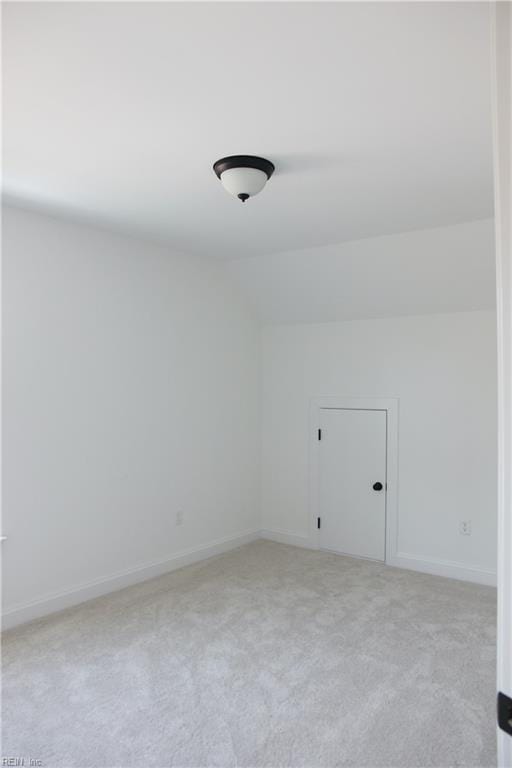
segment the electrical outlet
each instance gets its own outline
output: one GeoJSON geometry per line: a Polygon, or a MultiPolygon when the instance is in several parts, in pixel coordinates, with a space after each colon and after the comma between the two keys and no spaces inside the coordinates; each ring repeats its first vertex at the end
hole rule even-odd
{"type": "Polygon", "coordinates": [[[183,523],[184,519],[184,515],[182,511],[181,510],[176,512],[176,526],[181,526],[183,523]]]}
{"type": "Polygon", "coordinates": [[[471,535],[471,521],[460,521],[459,526],[459,533],[462,535],[471,535]]]}

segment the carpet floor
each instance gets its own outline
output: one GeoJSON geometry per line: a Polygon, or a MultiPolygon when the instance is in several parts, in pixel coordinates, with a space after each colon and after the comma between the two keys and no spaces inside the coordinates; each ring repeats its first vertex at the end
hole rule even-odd
{"type": "Polygon", "coordinates": [[[3,755],[39,759],[45,768],[131,767],[326,766],[495,766],[495,589],[381,566],[370,562],[258,540],[245,547],[6,632],[3,639],[3,755]]]}

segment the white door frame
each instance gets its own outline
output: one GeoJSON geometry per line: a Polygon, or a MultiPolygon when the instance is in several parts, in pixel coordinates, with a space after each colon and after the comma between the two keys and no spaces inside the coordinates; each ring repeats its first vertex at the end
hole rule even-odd
{"type": "Polygon", "coordinates": [[[320,448],[318,437],[321,409],[379,410],[386,411],[387,415],[386,446],[387,456],[386,479],[387,486],[386,495],[386,523],[385,564],[394,565],[398,549],[398,414],[399,402],[398,398],[359,398],[339,396],[312,398],[310,405],[310,430],[309,453],[310,460],[309,505],[309,543],[312,548],[320,549],[317,521],[319,514],[319,482],[320,448]]]}
{"type": "MultiPolygon", "coordinates": [[[[497,661],[497,689],[512,698],[512,138],[512,5],[506,2],[498,2],[491,5],[492,37],[492,105],[495,203],[497,311],[498,361],[498,556],[497,579],[498,584],[497,661]]],[[[512,736],[498,729],[498,765],[509,768],[512,764],[512,736]]]]}

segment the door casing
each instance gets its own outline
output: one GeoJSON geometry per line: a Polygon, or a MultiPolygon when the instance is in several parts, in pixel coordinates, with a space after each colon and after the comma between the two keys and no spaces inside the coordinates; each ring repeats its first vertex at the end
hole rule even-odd
{"type": "Polygon", "coordinates": [[[387,411],[387,433],[386,438],[387,460],[387,474],[385,564],[394,565],[398,549],[398,426],[399,398],[367,398],[334,396],[312,398],[310,405],[310,419],[309,464],[310,468],[309,489],[309,543],[312,548],[320,549],[320,539],[316,521],[319,516],[319,469],[320,455],[318,435],[321,409],[382,410],[387,411]]]}

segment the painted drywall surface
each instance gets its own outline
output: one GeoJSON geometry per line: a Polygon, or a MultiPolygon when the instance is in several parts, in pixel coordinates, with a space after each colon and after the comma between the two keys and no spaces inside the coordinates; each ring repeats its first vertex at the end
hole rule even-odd
{"type": "Polygon", "coordinates": [[[259,491],[258,409],[259,385],[259,335],[256,323],[216,266],[194,258],[173,255],[167,249],[7,207],[3,216],[4,487],[3,526],[4,611],[133,568],[170,557],[175,553],[257,528],[259,491]],[[176,526],[176,512],[183,511],[183,525],[176,526]]]}
{"type": "Polygon", "coordinates": [[[491,571],[496,567],[496,351],[495,315],[494,311],[309,325],[268,327],[263,334],[262,528],[308,538],[309,407],[311,398],[327,396],[399,397],[399,552],[425,560],[432,558],[491,571]],[[472,520],[472,536],[462,536],[459,532],[460,520],[472,520]]]}
{"type": "Polygon", "coordinates": [[[488,4],[480,2],[425,2],[363,3],[358,2],[174,3],[12,3],[2,4],[3,187],[10,195],[64,211],[86,211],[112,224],[164,235],[176,248],[225,259],[350,240],[493,215],[491,150],[488,4]],[[210,168],[221,155],[254,151],[276,162],[276,173],[264,193],[245,206],[225,194],[210,168]]]}
{"type": "Polygon", "coordinates": [[[495,276],[494,219],[484,219],[449,226],[371,238],[318,248],[311,248],[233,261],[226,265],[243,292],[247,294],[265,324],[298,324],[490,309],[495,307],[495,276]]]}

